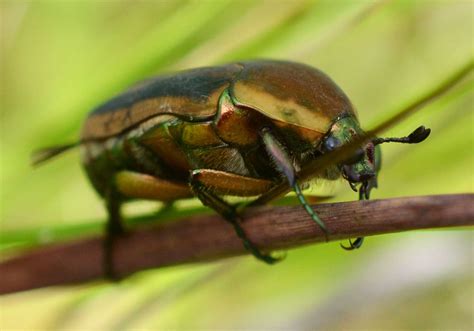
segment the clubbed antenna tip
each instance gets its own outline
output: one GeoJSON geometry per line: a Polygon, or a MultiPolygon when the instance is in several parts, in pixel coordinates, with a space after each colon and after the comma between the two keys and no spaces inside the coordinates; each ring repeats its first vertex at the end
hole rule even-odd
{"type": "Polygon", "coordinates": [[[406,137],[394,138],[377,138],[372,141],[375,145],[390,142],[404,143],[413,144],[419,143],[423,141],[430,135],[431,129],[420,126],[407,136],[406,137]]]}

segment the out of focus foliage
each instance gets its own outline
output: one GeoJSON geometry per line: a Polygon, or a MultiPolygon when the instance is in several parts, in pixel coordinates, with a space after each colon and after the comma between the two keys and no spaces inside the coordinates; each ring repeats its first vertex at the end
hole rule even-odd
{"type": "MultiPolygon", "coordinates": [[[[90,109],[138,80],[158,73],[251,58],[277,58],[304,62],[322,69],[342,87],[357,108],[364,127],[370,128],[430,88],[473,57],[474,5],[469,1],[252,1],[248,0],[182,1],[127,1],[105,2],[81,1],[1,1],[1,129],[0,238],[4,255],[14,253],[19,244],[54,241],[57,228],[72,237],[96,228],[105,215],[100,201],[90,187],[81,171],[76,151],[36,170],[28,166],[31,150],[42,146],[74,141],[78,136],[82,120],[90,109]]],[[[370,238],[361,250],[350,253],[343,251],[335,244],[312,246],[290,251],[284,262],[272,267],[263,265],[250,256],[206,265],[177,267],[140,273],[118,284],[98,284],[76,287],[47,289],[7,296],[0,299],[0,326],[1,330],[70,328],[81,329],[230,329],[339,329],[470,329],[472,325],[472,235],[461,230],[412,233],[370,238]]],[[[432,136],[420,146],[383,145],[384,164],[375,198],[428,194],[472,192],[474,183],[473,85],[472,77],[447,95],[386,133],[390,135],[406,134],[420,124],[432,128],[432,136]]],[[[333,187],[338,200],[356,199],[346,184],[333,187]]],[[[148,210],[150,205],[137,204],[127,207],[130,214],[148,210]]]]}

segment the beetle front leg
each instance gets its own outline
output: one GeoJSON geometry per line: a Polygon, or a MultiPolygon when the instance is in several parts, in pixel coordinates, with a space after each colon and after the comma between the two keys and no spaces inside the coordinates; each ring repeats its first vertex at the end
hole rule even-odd
{"type": "Polygon", "coordinates": [[[198,177],[199,173],[198,171],[194,171],[191,175],[190,180],[190,184],[193,191],[203,204],[213,209],[218,213],[232,225],[236,233],[243,243],[244,247],[258,259],[268,264],[273,264],[281,260],[281,258],[275,257],[262,253],[258,248],[247,236],[241,225],[241,219],[236,211],[235,207],[231,205],[208,190],[206,186],[199,181],[198,177]]]}
{"type": "Polygon", "coordinates": [[[327,241],[328,239],[328,231],[324,223],[314,211],[306,200],[296,179],[296,172],[289,156],[280,142],[273,135],[268,128],[264,128],[261,132],[262,139],[267,152],[273,161],[278,171],[282,175],[286,178],[289,184],[295,192],[299,201],[314,222],[318,224],[323,231],[327,241]]]}

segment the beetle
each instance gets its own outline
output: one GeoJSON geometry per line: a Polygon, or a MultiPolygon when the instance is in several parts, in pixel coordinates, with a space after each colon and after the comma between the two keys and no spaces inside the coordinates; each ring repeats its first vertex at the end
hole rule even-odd
{"type": "MultiPolygon", "coordinates": [[[[264,196],[274,186],[284,181],[288,183],[309,215],[327,236],[328,231],[324,223],[307,203],[298,180],[298,172],[305,164],[350,142],[364,134],[359,124],[355,110],[348,97],[327,75],[315,68],[295,62],[268,60],[257,60],[188,70],[158,77],[142,82],[94,109],[86,118],[79,143],[43,149],[37,154],[35,163],[39,163],[80,144],[82,164],[94,188],[104,200],[108,213],[105,264],[107,274],[112,276],[111,253],[115,236],[124,232],[121,220],[120,207],[126,201],[137,199],[157,200],[168,203],[181,199],[196,197],[205,205],[213,209],[231,223],[247,250],[260,260],[271,264],[279,259],[262,252],[246,235],[235,207],[224,200],[223,196],[264,196]]],[[[354,191],[359,190],[359,199],[369,199],[371,189],[377,187],[377,177],[381,163],[380,144],[385,142],[418,143],[426,139],[431,132],[422,125],[405,138],[375,138],[367,142],[343,161],[327,169],[317,176],[330,180],[346,179],[354,191]]],[[[364,238],[358,238],[345,249],[359,248],[364,238]]]]}

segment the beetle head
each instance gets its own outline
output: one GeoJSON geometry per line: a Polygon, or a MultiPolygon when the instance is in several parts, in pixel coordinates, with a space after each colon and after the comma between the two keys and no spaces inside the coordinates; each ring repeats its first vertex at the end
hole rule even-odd
{"type": "MultiPolygon", "coordinates": [[[[377,176],[381,166],[381,150],[379,144],[389,142],[407,143],[412,144],[424,141],[430,135],[430,129],[426,129],[424,126],[420,126],[409,135],[405,137],[397,138],[376,138],[370,141],[358,149],[351,155],[338,165],[342,175],[349,183],[353,190],[357,191],[357,187],[360,183],[359,194],[360,199],[369,199],[371,189],[377,187],[377,176]]],[[[337,120],[333,125],[330,132],[323,141],[322,149],[325,154],[343,145],[348,143],[356,137],[364,134],[354,117],[348,116],[337,120]]]]}
{"type": "MultiPolygon", "coordinates": [[[[381,162],[381,155],[380,148],[371,141],[359,148],[343,161],[338,166],[342,175],[349,183],[352,189],[356,191],[356,187],[359,183],[361,186],[360,192],[368,198],[371,189],[377,186],[377,174],[380,168],[381,162]]],[[[337,120],[332,127],[330,133],[323,142],[322,147],[324,153],[330,152],[343,145],[348,143],[358,136],[364,134],[354,117],[348,116],[337,120]]]]}

